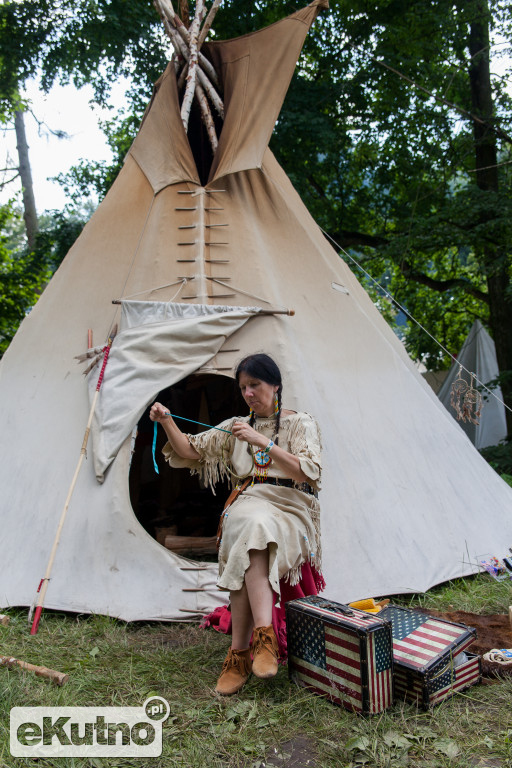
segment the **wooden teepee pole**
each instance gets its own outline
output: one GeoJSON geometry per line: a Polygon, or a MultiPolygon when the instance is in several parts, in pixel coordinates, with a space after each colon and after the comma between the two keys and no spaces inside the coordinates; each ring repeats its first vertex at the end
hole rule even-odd
{"type": "Polygon", "coordinates": [[[181,115],[185,131],[187,131],[192,101],[195,96],[200,109],[202,120],[205,125],[213,153],[217,150],[218,142],[214,121],[208,98],[220,117],[224,121],[224,104],[218,92],[219,84],[217,74],[211,63],[200,53],[200,48],[206,37],[222,0],[214,0],[201,30],[201,22],[206,12],[205,0],[197,0],[193,22],[188,29],[174,9],[172,0],[154,0],[155,7],[162,19],[167,33],[171,39],[176,52],[175,66],[178,77],[178,89],[181,90],[185,85],[185,91],[182,102],[181,115]],[[180,61],[184,63],[180,73],[180,61]]]}
{"type": "MultiPolygon", "coordinates": [[[[186,57],[188,61],[188,50],[190,43],[190,32],[173,8],[172,0],[154,0],[155,6],[164,23],[167,32],[171,37],[176,50],[176,43],[165,22],[171,25],[173,31],[178,32],[186,47],[186,57]]],[[[198,63],[216,88],[220,87],[216,71],[211,63],[199,50],[206,37],[202,37],[200,44],[198,39],[198,63]]],[[[179,52],[183,53],[182,48],[179,52]]],[[[222,1],[218,0],[219,4],[222,1]]],[[[211,21],[214,21],[212,16],[211,21]]]]}
{"type": "Polygon", "coordinates": [[[200,49],[211,27],[216,14],[222,0],[214,0],[214,1],[206,18],[200,33],[198,41],[198,48],[200,49]]]}
{"type": "Polygon", "coordinates": [[[205,93],[201,87],[197,82],[195,89],[195,95],[200,107],[203,121],[205,125],[214,155],[218,146],[218,140],[212,116],[206,98],[205,93]]]}
{"type": "MultiPolygon", "coordinates": [[[[92,422],[111,347],[117,331],[116,325],[110,334],[105,349],[104,357],[93,400],[90,410],[79,459],[75,471],[60,518],[44,577],[41,581],[38,590],[39,596],[31,629],[30,634],[34,636],[37,632],[40,619],[57,549],[70,502],[85,455],[92,422]]],[[[29,613],[29,623],[31,617],[29,613]]]]}
{"type": "Polygon", "coordinates": [[[197,0],[194,18],[189,30],[190,41],[189,44],[189,65],[187,79],[187,83],[181,109],[181,117],[185,130],[187,130],[190,111],[195,90],[197,76],[198,54],[198,40],[200,25],[205,12],[204,0],[197,0]]]}

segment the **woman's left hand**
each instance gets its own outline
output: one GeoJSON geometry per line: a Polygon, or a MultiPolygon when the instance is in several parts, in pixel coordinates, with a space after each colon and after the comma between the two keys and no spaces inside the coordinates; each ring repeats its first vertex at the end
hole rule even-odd
{"type": "Polygon", "coordinates": [[[269,441],[265,436],[258,432],[247,423],[235,421],[232,427],[232,434],[238,439],[244,442],[246,442],[259,448],[265,448],[269,441]]]}

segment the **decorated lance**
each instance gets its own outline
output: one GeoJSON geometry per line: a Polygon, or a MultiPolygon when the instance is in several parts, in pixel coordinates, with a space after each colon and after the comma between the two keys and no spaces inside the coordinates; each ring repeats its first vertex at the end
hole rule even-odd
{"type": "MultiPolygon", "coordinates": [[[[80,455],[59,522],[46,570],[45,575],[41,580],[37,592],[39,595],[30,634],[34,636],[37,632],[40,619],[56,552],[60,539],[61,533],[71,499],[86,451],[88,441],[92,422],[98,398],[112,344],[117,332],[117,325],[115,325],[109,335],[107,343],[104,349],[104,357],[88,419],[81,450],[80,455]]],[[[28,618],[29,624],[31,620],[32,610],[31,608],[28,618]]]]}

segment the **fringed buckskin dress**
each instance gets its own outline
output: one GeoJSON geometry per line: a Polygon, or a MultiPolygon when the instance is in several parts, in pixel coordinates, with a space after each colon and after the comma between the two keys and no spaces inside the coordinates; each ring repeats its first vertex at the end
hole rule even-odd
{"type": "MultiPolygon", "coordinates": [[[[292,413],[280,416],[279,447],[299,458],[301,469],[308,479],[308,484],[315,493],[300,490],[300,484],[289,487],[258,482],[258,477],[232,504],[225,515],[219,554],[219,569],[218,588],[235,592],[243,587],[245,572],[249,566],[249,551],[269,549],[269,580],[279,605],[281,579],[293,586],[299,583],[303,564],[308,562],[317,574],[321,575],[320,510],[316,492],[320,489],[321,469],[321,441],[319,428],[315,420],[308,413],[292,413]]],[[[240,477],[258,474],[252,455],[253,447],[215,428],[196,435],[187,435],[190,443],[201,456],[198,460],[182,459],[167,442],[162,453],[171,466],[177,468],[188,468],[213,490],[216,482],[226,477],[237,484],[226,465],[240,477]]],[[[274,438],[275,418],[255,418],[254,428],[269,439],[274,438]]],[[[286,474],[273,461],[268,467],[268,478],[286,478],[286,474]]],[[[235,421],[249,421],[249,416],[226,420],[219,427],[230,432],[235,421]]]]}

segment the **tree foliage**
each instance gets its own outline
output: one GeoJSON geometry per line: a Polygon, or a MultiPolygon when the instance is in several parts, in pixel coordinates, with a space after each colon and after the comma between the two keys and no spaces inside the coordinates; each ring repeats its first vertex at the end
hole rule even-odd
{"type": "Polygon", "coordinates": [[[40,226],[34,249],[28,249],[24,236],[23,223],[21,211],[12,203],[0,207],[0,358],[4,354],[19,325],[35,303],[49,280],[82,230],[92,210],[70,210],[47,213],[40,218],[40,226]]]}
{"type": "MultiPolygon", "coordinates": [[[[391,292],[452,353],[456,353],[475,317],[491,327],[496,336],[512,322],[511,257],[512,116],[509,74],[493,76],[489,90],[491,112],[477,100],[486,56],[492,63],[511,50],[512,6],[501,0],[360,0],[331,0],[329,12],[321,14],[308,38],[270,145],[318,222],[333,239],[391,292]],[[482,153],[487,146],[498,154],[492,184],[482,169],[482,153]],[[477,44],[490,29],[491,46],[477,44]]],[[[66,182],[84,192],[93,184],[104,193],[132,136],[153,82],[164,66],[166,42],[152,3],[135,0],[21,0],[0,6],[0,49],[8,54],[0,59],[0,94],[9,93],[9,86],[40,70],[45,88],[58,79],[93,83],[98,99],[105,99],[112,79],[129,74],[134,84],[125,118],[106,125],[113,146],[119,147],[118,159],[112,168],[83,164],[66,182]]],[[[276,21],[297,8],[287,0],[224,0],[215,22],[215,34],[222,39],[244,34],[276,21]]],[[[410,352],[434,368],[450,363],[428,335],[409,322],[403,331],[410,352]]],[[[508,348],[500,367],[512,369],[512,348],[508,348]]],[[[380,292],[362,275],[363,282],[379,296],[380,292]]]]}
{"type": "MultiPolygon", "coordinates": [[[[506,77],[495,77],[492,82],[493,114],[479,114],[474,103],[470,73],[479,57],[489,55],[488,48],[471,55],[469,47],[477,29],[490,27],[499,44],[491,49],[491,59],[509,51],[503,42],[510,39],[511,9],[508,3],[452,0],[382,0],[362,3],[349,0],[331,0],[329,13],[320,16],[309,38],[270,144],[319,224],[351,255],[380,282],[453,353],[457,352],[475,317],[493,326],[492,310],[497,298],[489,295],[488,279],[497,272],[505,273],[510,283],[511,189],[511,153],[512,105],[506,77]],[[477,142],[495,141],[500,165],[497,189],[481,188],[477,182],[477,142]],[[477,139],[474,126],[483,125],[484,139],[477,139]]],[[[294,10],[290,2],[266,3],[240,0],[226,3],[215,30],[222,36],[247,33],[294,10]]],[[[450,364],[450,358],[417,326],[409,322],[404,332],[410,354],[422,358],[432,368],[450,364]]],[[[499,298],[505,315],[512,319],[509,286],[499,298]]],[[[361,272],[357,276],[377,295],[372,283],[361,272]]]]}
{"type": "Polygon", "coordinates": [[[20,253],[19,218],[11,205],[5,205],[0,208],[0,357],[4,353],[20,322],[36,301],[45,281],[49,279],[51,273],[49,269],[41,269],[33,255],[29,253],[20,253]]]}
{"type": "Polygon", "coordinates": [[[64,83],[71,81],[79,88],[86,83],[93,85],[98,102],[106,100],[112,81],[121,76],[128,76],[137,84],[146,88],[157,77],[165,62],[165,38],[151,3],[134,0],[11,0],[0,5],[0,97],[9,102],[10,94],[30,77],[41,75],[42,86],[46,91],[57,81],[64,83]]]}

